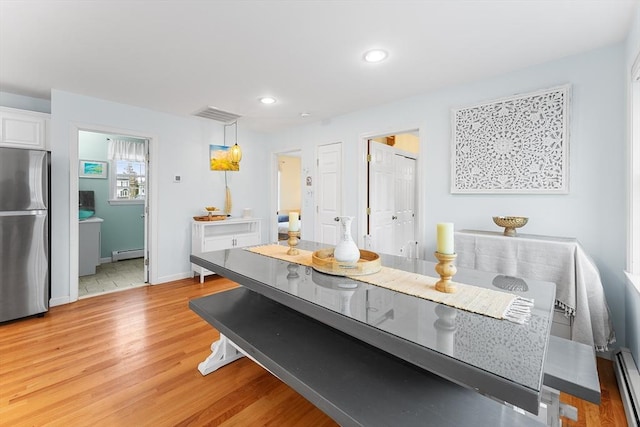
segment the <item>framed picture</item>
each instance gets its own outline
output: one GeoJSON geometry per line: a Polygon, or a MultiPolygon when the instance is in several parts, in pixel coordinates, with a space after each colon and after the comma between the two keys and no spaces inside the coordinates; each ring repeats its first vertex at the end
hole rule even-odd
{"type": "Polygon", "coordinates": [[[79,178],[97,178],[104,179],[108,178],[108,163],[104,161],[80,160],[79,163],[79,178]]]}
{"type": "Polygon", "coordinates": [[[476,105],[452,110],[451,193],[520,194],[567,194],[569,190],[569,125],[568,120],[570,85],[513,96],[476,105]]]}
{"type": "Polygon", "coordinates": [[[230,147],[221,145],[214,145],[210,145],[209,156],[210,170],[215,171],[239,171],[239,163],[235,163],[231,161],[230,154],[230,147]]]}

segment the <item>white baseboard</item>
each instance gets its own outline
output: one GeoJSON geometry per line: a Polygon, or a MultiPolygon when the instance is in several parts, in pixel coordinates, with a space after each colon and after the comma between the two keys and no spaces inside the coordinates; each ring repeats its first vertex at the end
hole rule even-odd
{"type": "Polygon", "coordinates": [[[166,276],[158,277],[157,280],[153,281],[152,285],[156,285],[173,281],[178,280],[180,280],[194,277],[193,272],[189,271],[189,272],[180,273],[166,276]]]}
{"type": "Polygon", "coordinates": [[[121,250],[112,252],[112,261],[114,262],[122,260],[137,258],[141,258],[144,257],[144,249],[133,249],[131,250],[121,250]]]}
{"type": "Polygon", "coordinates": [[[614,368],[628,424],[631,427],[637,427],[640,423],[640,374],[637,366],[629,349],[622,348],[615,354],[614,363],[614,368]]]}
{"type": "Polygon", "coordinates": [[[49,302],[49,306],[52,307],[66,304],[70,303],[70,298],[69,296],[65,296],[63,297],[51,298],[49,302]]]}

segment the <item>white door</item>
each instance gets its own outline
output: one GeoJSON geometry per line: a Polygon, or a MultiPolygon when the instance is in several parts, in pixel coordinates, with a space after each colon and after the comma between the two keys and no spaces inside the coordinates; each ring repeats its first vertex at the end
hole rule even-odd
{"type": "Polygon", "coordinates": [[[395,158],[395,167],[394,218],[395,229],[393,254],[417,257],[415,243],[410,250],[410,242],[415,242],[415,204],[416,182],[416,160],[396,153],[395,158]]]}
{"type": "Polygon", "coordinates": [[[410,242],[416,242],[416,221],[415,216],[416,194],[416,168],[417,160],[413,157],[408,157],[405,152],[390,146],[370,140],[369,144],[368,179],[368,199],[369,203],[368,228],[368,248],[374,251],[396,255],[417,256],[417,243],[412,245],[411,254],[407,253],[410,242]]]}
{"type": "Polygon", "coordinates": [[[367,233],[369,237],[369,244],[372,251],[387,253],[393,253],[394,241],[393,237],[394,225],[394,200],[395,150],[387,145],[369,140],[368,145],[368,191],[369,209],[367,233]]]}
{"type": "Polygon", "coordinates": [[[339,236],[339,223],[334,219],[342,214],[342,143],[333,143],[335,144],[322,145],[318,147],[317,158],[317,179],[318,183],[315,232],[314,240],[323,243],[333,245],[337,244],[339,236]]]}

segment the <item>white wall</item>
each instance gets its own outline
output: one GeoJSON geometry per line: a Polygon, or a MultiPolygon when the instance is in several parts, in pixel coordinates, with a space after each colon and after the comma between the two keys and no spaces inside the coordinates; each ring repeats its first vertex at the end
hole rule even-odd
{"type": "MultiPolygon", "coordinates": [[[[344,215],[357,215],[358,165],[362,163],[358,150],[359,141],[364,134],[386,134],[418,127],[421,140],[419,176],[422,191],[418,213],[424,226],[419,239],[427,255],[435,250],[435,222],[452,220],[458,229],[481,229],[499,231],[490,218],[495,215],[524,215],[530,218],[524,233],[578,238],[600,269],[619,344],[625,341],[624,267],[625,253],[625,116],[624,45],[620,44],[474,83],[440,90],[281,132],[270,137],[272,150],[277,152],[292,146],[302,146],[302,166],[314,170],[315,146],[341,140],[344,144],[344,215]],[[572,87],[570,115],[570,195],[450,195],[450,169],[451,109],[516,94],[557,86],[569,82],[572,87]]],[[[303,226],[305,235],[313,235],[312,221],[305,221],[303,226]]],[[[312,204],[307,198],[303,203],[312,204]]]]}
{"type": "MultiPolygon", "coordinates": [[[[68,302],[69,294],[69,260],[70,144],[75,143],[74,128],[109,127],[152,138],[152,162],[150,170],[151,187],[151,211],[156,213],[156,228],[152,233],[152,246],[157,246],[157,256],[152,259],[152,283],[160,283],[190,276],[190,224],[193,216],[201,214],[205,205],[224,206],[224,173],[209,171],[209,143],[223,144],[223,128],[221,123],[195,117],[181,117],[56,90],[52,93],[52,117],[51,121],[52,159],[52,305],[68,302]],[[177,174],[183,178],[180,184],[174,183],[172,177],[177,174]]],[[[238,141],[244,151],[239,173],[228,173],[234,203],[232,213],[239,216],[243,207],[253,207],[256,217],[266,217],[269,188],[265,179],[258,179],[261,162],[267,158],[260,136],[244,130],[239,120],[238,141]]]]}
{"type": "MultiPolygon", "coordinates": [[[[627,283],[625,299],[626,303],[625,309],[626,317],[626,345],[631,351],[637,365],[640,366],[640,293],[631,283],[627,283]]],[[[636,10],[632,28],[627,38],[625,75],[628,83],[629,82],[630,72],[634,62],[640,53],[640,5],[636,10]]],[[[631,112],[629,110],[627,117],[628,121],[626,129],[630,130],[631,112]]],[[[629,88],[626,94],[630,94],[629,88]]],[[[628,99],[628,105],[630,105],[630,99],[628,99]]],[[[630,131],[628,137],[630,141],[630,131]]]]}

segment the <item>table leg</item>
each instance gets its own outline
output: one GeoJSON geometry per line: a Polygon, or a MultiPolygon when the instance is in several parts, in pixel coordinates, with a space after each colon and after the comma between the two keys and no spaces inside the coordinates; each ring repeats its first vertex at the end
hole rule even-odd
{"type": "Polygon", "coordinates": [[[567,404],[561,403],[559,398],[560,396],[560,392],[550,387],[544,386],[542,390],[541,399],[541,403],[545,404],[547,408],[547,425],[551,427],[562,427],[562,421],[559,417],[565,417],[574,421],[578,420],[577,408],[567,404]]]}
{"type": "Polygon", "coordinates": [[[202,362],[198,365],[198,369],[203,376],[208,374],[244,356],[225,335],[220,334],[220,338],[211,345],[212,353],[202,362]]]}

